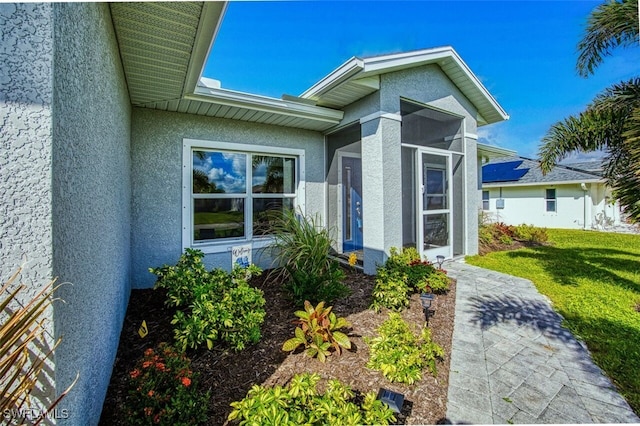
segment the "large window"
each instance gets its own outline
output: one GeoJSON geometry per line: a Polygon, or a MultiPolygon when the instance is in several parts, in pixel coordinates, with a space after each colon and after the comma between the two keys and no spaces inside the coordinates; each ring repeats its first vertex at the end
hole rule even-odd
{"type": "Polygon", "coordinates": [[[280,154],[276,149],[268,147],[262,152],[255,146],[185,140],[184,153],[185,157],[183,178],[185,186],[184,194],[186,198],[183,213],[183,238],[188,236],[187,245],[198,246],[252,239],[270,235],[274,218],[281,215],[283,211],[296,208],[300,178],[300,166],[301,152],[297,150],[283,150],[280,154]]]}
{"type": "Polygon", "coordinates": [[[549,212],[556,212],[557,210],[556,189],[546,189],[545,197],[546,211],[549,212]]]}

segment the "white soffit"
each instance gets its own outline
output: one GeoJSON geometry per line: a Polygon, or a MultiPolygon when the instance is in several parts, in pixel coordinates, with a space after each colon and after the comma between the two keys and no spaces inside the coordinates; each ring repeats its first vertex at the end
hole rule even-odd
{"type": "Polygon", "coordinates": [[[477,145],[477,153],[478,157],[490,158],[490,159],[503,157],[516,156],[516,151],[508,149],[490,145],[485,144],[478,142],[477,145]]]}
{"type": "Polygon", "coordinates": [[[179,99],[186,91],[193,90],[195,86],[226,5],[222,2],[118,2],[109,4],[132,105],[143,106],[148,103],[162,100],[179,99]]]}
{"type": "MultiPolygon", "coordinates": [[[[123,2],[110,4],[112,17],[132,105],[146,108],[301,128],[321,131],[332,127],[340,121],[343,115],[341,111],[310,105],[302,99],[298,102],[265,97],[221,89],[218,82],[216,87],[204,87],[198,84],[208,54],[221,22],[226,6],[226,2],[123,2]]],[[[203,79],[205,85],[209,79],[203,79]]]]}
{"type": "Polygon", "coordinates": [[[336,108],[341,108],[377,90],[375,86],[371,84],[373,80],[383,74],[405,69],[431,64],[437,64],[466,97],[470,100],[477,109],[479,115],[478,120],[480,125],[492,123],[509,119],[507,114],[459,56],[452,47],[443,47],[360,59],[354,57],[299,96],[316,101],[318,105],[336,108]]]}

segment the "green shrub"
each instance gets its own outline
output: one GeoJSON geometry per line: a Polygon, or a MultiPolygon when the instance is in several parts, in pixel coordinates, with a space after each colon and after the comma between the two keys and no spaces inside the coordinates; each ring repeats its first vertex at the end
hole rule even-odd
{"type": "Polygon", "coordinates": [[[390,256],[382,267],[377,268],[376,283],[374,287],[372,308],[376,311],[383,307],[397,311],[401,310],[409,306],[409,297],[412,292],[425,292],[428,286],[434,290],[436,286],[439,291],[446,291],[448,287],[448,279],[445,288],[443,283],[436,277],[435,287],[429,284],[429,278],[436,273],[436,268],[430,263],[421,259],[416,249],[411,247],[399,251],[393,246],[390,250],[390,256]]]}
{"type": "Polygon", "coordinates": [[[294,376],[286,387],[279,386],[269,387],[254,385],[243,400],[231,403],[233,409],[228,417],[228,421],[236,421],[241,425],[284,425],[288,426],[307,425],[357,425],[366,424],[387,425],[396,420],[390,408],[377,399],[375,392],[370,392],[365,395],[361,404],[357,402],[356,394],[349,387],[334,379],[328,381],[325,393],[321,394],[317,389],[317,385],[321,377],[317,374],[302,373],[294,376]]]}
{"type": "Polygon", "coordinates": [[[285,286],[295,304],[302,305],[306,299],[316,303],[323,301],[330,303],[337,298],[345,296],[349,293],[349,288],[343,284],[344,274],[337,263],[329,257],[333,242],[328,229],[318,225],[318,217],[314,218],[305,217],[292,210],[288,210],[278,219],[274,221],[273,231],[274,243],[271,247],[274,263],[278,265],[287,282],[285,286]]]}
{"type": "Polygon", "coordinates": [[[514,237],[516,240],[537,243],[543,243],[548,241],[548,236],[547,232],[545,228],[539,228],[532,225],[522,224],[513,228],[514,233],[514,237]]]}
{"type": "Polygon", "coordinates": [[[408,384],[412,384],[421,379],[423,368],[428,367],[432,374],[436,376],[436,359],[443,357],[444,353],[443,349],[431,340],[430,330],[425,326],[422,330],[419,337],[412,332],[409,326],[398,313],[391,312],[388,319],[377,329],[378,337],[364,339],[370,348],[370,358],[367,367],[381,372],[390,382],[400,382],[408,384]]]}
{"type": "Polygon", "coordinates": [[[324,308],[324,302],[320,302],[315,308],[307,301],[304,302],[305,311],[296,311],[295,314],[299,319],[295,322],[301,326],[295,328],[295,337],[288,340],[284,343],[282,349],[285,351],[292,351],[301,345],[305,346],[307,355],[311,357],[317,357],[321,362],[325,361],[327,356],[331,353],[329,350],[332,346],[338,355],[341,354],[341,348],[351,349],[351,343],[347,335],[337,330],[348,327],[349,323],[342,317],[338,318],[332,311],[332,307],[324,308]]]}
{"type": "Polygon", "coordinates": [[[407,283],[406,275],[403,275],[395,271],[390,271],[384,267],[380,267],[377,271],[374,288],[372,293],[373,299],[371,308],[378,312],[382,307],[394,310],[399,311],[409,306],[409,298],[408,296],[410,289],[407,283]]]}
{"type": "Polygon", "coordinates": [[[479,229],[479,240],[480,244],[489,247],[495,244],[512,245],[514,240],[519,241],[533,243],[544,243],[548,241],[548,236],[545,228],[540,228],[530,225],[523,224],[516,226],[508,225],[499,222],[497,223],[482,223],[479,229]]]}
{"type": "Polygon", "coordinates": [[[297,305],[302,305],[306,299],[317,303],[320,301],[326,301],[330,303],[335,300],[349,294],[349,288],[343,284],[345,275],[337,262],[331,262],[327,270],[320,274],[313,274],[303,270],[292,270],[290,273],[290,279],[284,286],[292,301],[297,305]]]}
{"type": "Polygon", "coordinates": [[[165,343],[161,343],[156,350],[150,348],[145,351],[143,357],[137,362],[135,367],[129,374],[129,388],[128,397],[125,401],[129,424],[142,425],[158,424],[163,425],[182,425],[203,424],[207,419],[207,409],[210,393],[198,391],[197,375],[193,373],[190,367],[190,360],[181,352],[165,343]]]}
{"type": "Polygon", "coordinates": [[[202,262],[203,254],[200,250],[187,249],[176,265],[150,269],[158,278],[155,287],[167,289],[167,305],[179,308],[171,322],[175,327],[174,331],[177,343],[184,351],[187,347],[195,348],[206,342],[208,349],[212,348],[215,341],[219,340],[229,343],[235,350],[241,350],[248,344],[256,343],[261,338],[260,329],[265,317],[265,301],[261,290],[249,286],[248,281],[252,275],[260,274],[261,270],[253,265],[246,269],[235,267],[230,274],[221,269],[206,270],[202,262]]]}
{"type": "Polygon", "coordinates": [[[500,235],[498,239],[501,244],[510,245],[514,244],[513,243],[513,239],[509,236],[504,234],[502,235],[500,235]]]}
{"type": "Polygon", "coordinates": [[[428,276],[426,280],[427,286],[431,288],[432,292],[438,294],[443,293],[449,290],[450,280],[445,270],[435,270],[432,274],[428,276]]]}

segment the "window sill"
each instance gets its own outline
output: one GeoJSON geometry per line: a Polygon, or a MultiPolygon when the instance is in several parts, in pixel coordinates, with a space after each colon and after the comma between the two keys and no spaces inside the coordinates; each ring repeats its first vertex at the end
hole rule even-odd
{"type": "Polygon", "coordinates": [[[274,241],[273,237],[259,237],[252,240],[243,239],[229,240],[213,242],[193,243],[190,248],[200,250],[206,254],[216,254],[230,252],[233,247],[244,245],[251,245],[252,249],[261,249],[270,246],[274,241]]]}

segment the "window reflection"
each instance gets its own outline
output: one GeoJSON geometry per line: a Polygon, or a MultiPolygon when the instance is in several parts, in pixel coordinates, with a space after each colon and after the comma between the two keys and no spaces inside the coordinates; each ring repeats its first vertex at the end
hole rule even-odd
{"type": "Polygon", "coordinates": [[[216,193],[241,194],[246,192],[246,154],[209,151],[193,151],[193,193],[216,193]]]}
{"type": "Polygon", "coordinates": [[[194,241],[238,237],[244,237],[245,233],[244,224],[244,204],[245,200],[241,198],[223,198],[219,199],[194,199],[194,241]]]}

